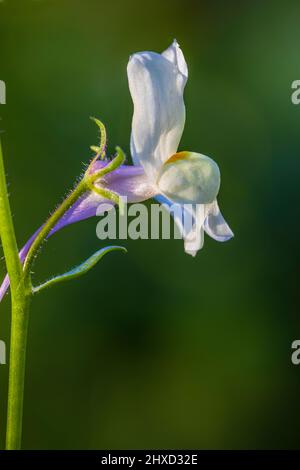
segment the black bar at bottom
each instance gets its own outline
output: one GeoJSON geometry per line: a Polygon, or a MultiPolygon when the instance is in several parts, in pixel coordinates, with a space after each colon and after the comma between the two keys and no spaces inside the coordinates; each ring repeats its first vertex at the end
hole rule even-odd
{"type": "Polygon", "coordinates": [[[182,466],[186,469],[204,465],[213,465],[217,464],[221,467],[225,465],[232,467],[242,468],[256,465],[275,466],[279,465],[284,468],[289,464],[296,464],[299,460],[300,454],[295,450],[278,450],[236,451],[232,450],[228,451],[223,451],[173,450],[110,450],[112,451],[94,450],[87,451],[83,450],[65,451],[54,450],[52,451],[44,450],[27,450],[23,451],[0,451],[0,469],[3,464],[13,465],[19,463],[36,463],[40,465],[75,464],[84,466],[89,465],[95,468],[120,465],[124,468],[141,468],[146,464],[149,468],[154,465],[165,466],[182,466]]]}

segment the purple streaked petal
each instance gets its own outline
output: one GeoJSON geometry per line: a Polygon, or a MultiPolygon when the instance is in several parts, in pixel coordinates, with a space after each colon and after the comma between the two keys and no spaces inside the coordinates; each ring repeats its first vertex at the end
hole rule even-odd
{"type": "MultiPolygon", "coordinates": [[[[105,175],[98,184],[118,194],[124,197],[127,197],[127,203],[141,202],[155,196],[158,191],[155,185],[151,184],[142,167],[141,166],[123,165],[112,172],[105,175]]],[[[103,168],[103,162],[99,161],[93,165],[93,172],[103,168]]]]}
{"type": "MultiPolygon", "coordinates": [[[[128,203],[140,202],[148,199],[152,197],[156,194],[156,189],[150,185],[142,167],[127,166],[123,165],[102,178],[96,183],[101,189],[101,186],[127,198],[128,203]]],[[[65,226],[94,216],[99,212],[98,207],[103,203],[106,208],[108,200],[103,198],[96,193],[92,192],[88,192],[81,197],[63,216],[52,230],[50,236],[65,226]]],[[[102,161],[96,161],[93,167],[93,173],[103,168],[107,163],[102,161]]]]}

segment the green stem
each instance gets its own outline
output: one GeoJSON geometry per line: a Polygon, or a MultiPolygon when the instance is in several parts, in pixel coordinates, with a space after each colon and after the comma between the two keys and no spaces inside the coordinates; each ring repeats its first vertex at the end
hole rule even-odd
{"type": "Polygon", "coordinates": [[[27,334],[29,295],[23,280],[22,271],[22,267],[19,258],[15,234],[7,190],[1,143],[0,141],[0,234],[8,273],[10,279],[12,299],[11,338],[10,347],[9,391],[8,402],[7,433],[7,449],[19,449],[21,445],[22,413],[25,364],[25,349],[27,334]]]}
{"type": "Polygon", "coordinates": [[[22,267],[19,258],[17,245],[13,223],[7,189],[1,142],[0,140],[0,233],[5,260],[8,274],[9,274],[11,287],[12,291],[16,291],[18,289],[22,275],[22,267]]]}
{"type": "Polygon", "coordinates": [[[23,406],[24,385],[25,371],[26,349],[29,313],[30,295],[12,297],[12,314],[11,327],[10,350],[9,385],[8,397],[7,420],[6,445],[6,450],[18,450],[21,448],[22,428],[23,406]]]}

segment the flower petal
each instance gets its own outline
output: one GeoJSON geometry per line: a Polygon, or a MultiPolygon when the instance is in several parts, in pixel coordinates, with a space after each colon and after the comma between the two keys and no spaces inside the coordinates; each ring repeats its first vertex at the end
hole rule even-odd
{"type": "Polygon", "coordinates": [[[152,52],[143,52],[134,54],[130,58],[127,69],[129,86],[134,106],[134,111],[132,123],[131,144],[131,153],[135,165],[141,164],[151,180],[155,183],[158,170],[165,161],[176,152],[182,135],[185,119],[185,108],[183,98],[184,87],[187,79],[187,69],[183,55],[175,41],[162,55],[152,52]]]}
{"type": "Polygon", "coordinates": [[[191,256],[195,257],[198,251],[203,248],[204,242],[204,233],[203,226],[205,218],[205,205],[201,204],[197,204],[193,209],[194,222],[188,233],[186,234],[184,244],[184,248],[186,253],[191,255],[191,256]]]}
{"type": "Polygon", "coordinates": [[[230,228],[223,217],[221,213],[216,200],[211,204],[207,205],[207,211],[208,215],[206,217],[204,224],[204,228],[207,234],[214,239],[218,241],[223,242],[231,239],[234,235],[230,228]]]}
{"type": "Polygon", "coordinates": [[[193,152],[180,152],[175,154],[165,162],[160,171],[158,177],[157,184],[160,191],[172,200],[183,204],[184,203],[206,204],[214,201],[218,193],[220,185],[220,172],[217,164],[209,157],[193,152]]]}
{"type": "Polygon", "coordinates": [[[163,56],[171,62],[173,63],[173,65],[177,67],[179,74],[180,72],[187,81],[188,75],[188,70],[186,62],[184,56],[176,39],[175,38],[173,42],[161,55],[163,56]]]}
{"type": "MultiPolygon", "coordinates": [[[[148,199],[154,196],[157,192],[156,186],[150,182],[142,167],[138,166],[137,167],[130,165],[123,165],[110,173],[107,174],[98,182],[99,186],[102,186],[126,198],[128,203],[140,202],[148,199]]],[[[94,164],[93,173],[103,167],[103,162],[99,161],[94,164]]]]}
{"type": "Polygon", "coordinates": [[[186,253],[195,256],[199,250],[203,247],[204,241],[204,231],[214,239],[220,242],[224,242],[235,236],[224,219],[218,207],[217,200],[209,204],[181,204],[175,203],[164,195],[161,194],[154,197],[157,201],[165,206],[168,211],[174,218],[176,224],[184,240],[184,248],[186,253]],[[172,210],[172,206],[177,208],[177,210],[172,210]],[[179,206],[181,209],[181,214],[178,208],[179,206]]]}
{"type": "Polygon", "coordinates": [[[197,204],[199,205],[191,204],[181,204],[175,203],[164,195],[160,194],[154,198],[163,205],[174,218],[174,220],[184,240],[184,248],[186,253],[195,256],[199,250],[203,247],[204,241],[204,236],[203,225],[205,218],[205,205],[197,204]]]}

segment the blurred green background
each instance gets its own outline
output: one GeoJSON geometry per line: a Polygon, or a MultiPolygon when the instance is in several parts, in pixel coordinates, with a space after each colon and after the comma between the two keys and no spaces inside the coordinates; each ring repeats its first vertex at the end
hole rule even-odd
{"type": "MultiPolygon", "coordinates": [[[[129,254],[111,253],[91,272],[82,279],[48,291],[33,299],[29,336],[25,398],[23,447],[27,449],[206,448],[299,448],[300,419],[300,366],[291,365],[291,342],[300,337],[298,298],[299,260],[299,205],[300,107],[291,103],[291,82],[300,78],[300,2],[262,2],[153,0],[147,3],[136,1],[65,0],[15,1],[5,0],[0,3],[0,78],[7,84],[7,104],[0,107],[2,135],[11,202],[20,247],[68,191],[91,155],[89,145],[97,143],[97,130],[88,117],[95,114],[108,128],[110,152],[119,144],[128,152],[132,110],[126,75],[127,56],[139,50],[163,51],[176,36],[185,54],[190,73],[186,91],[187,122],[180,148],[197,151],[213,157],[221,167],[222,185],[219,200],[222,211],[236,235],[233,240],[223,245],[206,237],[205,246],[195,259],[184,254],[182,241],[123,241],[129,254]]],[[[96,238],[96,218],[67,228],[51,239],[35,265],[35,281],[73,266],[104,244],[96,238]]],[[[3,447],[8,365],[0,367],[0,439],[3,447]]],[[[0,306],[0,338],[9,343],[10,299],[8,295],[0,306]]],[[[1,262],[1,276],[6,271],[1,262]]]]}

